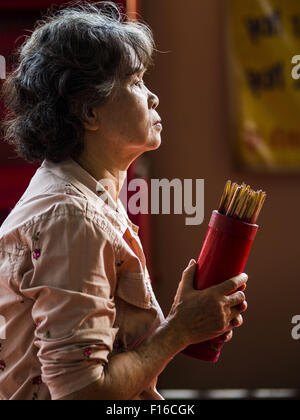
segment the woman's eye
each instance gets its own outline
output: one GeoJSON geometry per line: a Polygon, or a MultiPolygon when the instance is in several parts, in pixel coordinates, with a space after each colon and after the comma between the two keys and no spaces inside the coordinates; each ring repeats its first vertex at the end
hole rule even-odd
{"type": "Polygon", "coordinates": [[[142,87],[144,83],[142,79],[141,81],[140,79],[136,81],[135,84],[136,85],[140,87],[142,87]]]}

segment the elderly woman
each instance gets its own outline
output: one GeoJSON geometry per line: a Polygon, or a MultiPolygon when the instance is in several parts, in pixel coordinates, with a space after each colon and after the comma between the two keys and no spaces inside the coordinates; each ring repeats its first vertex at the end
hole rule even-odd
{"type": "Polygon", "coordinates": [[[170,312],[165,318],[153,293],[137,226],[130,221],[119,196],[129,166],[141,153],[157,149],[161,142],[161,124],[157,110],[159,99],[144,85],[143,76],[151,62],[154,45],[151,31],[147,25],[135,22],[124,22],[116,6],[108,2],[92,6],[85,3],[55,12],[40,21],[34,31],[19,50],[18,65],[5,82],[3,93],[10,115],[4,126],[6,140],[14,145],[19,155],[28,161],[41,163],[25,192],[0,229],[0,313],[5,322],[1,330],[0,399],[79,399],[164,399],[156,389],[157,378],[173,357],[187,346],[225,333],[226,341],[231,340],[233,328],[242,325],[242,313],[247,307],[244,292],[247,275],[242,274],[204,291],[193,290],[193,278],[196,265],[193,259],[184,271],[170,312]]]}

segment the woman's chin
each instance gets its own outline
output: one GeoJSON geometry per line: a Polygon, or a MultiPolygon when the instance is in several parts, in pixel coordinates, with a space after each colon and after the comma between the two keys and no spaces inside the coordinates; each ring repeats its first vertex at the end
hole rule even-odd
{"type": "Polygon", "coordinates": [[[155,150],[159,148],[161,144],[161,138],[157,139],[158,138],[151,140],[149,148],[149,150],[155,150]]]}
{"type": "Polygon", "coordinates": [[[151,138],[153,139],[149,139],[142,144],[144,145],[141,145],[141,144],[137,147],[140,153],[139,154],[150,151],[155,150],[159,148],[161,144],[161,138],[151,138]]]}

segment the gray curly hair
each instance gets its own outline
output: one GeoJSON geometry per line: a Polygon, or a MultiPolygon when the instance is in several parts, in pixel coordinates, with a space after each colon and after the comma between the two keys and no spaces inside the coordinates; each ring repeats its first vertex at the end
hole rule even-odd
{"type": "Polygon", "coordinates": [[[125,16],[117,5],[109,1],[102,1],[94,4],[81,2],[56,11],[50,10],[42,20],[38,21],[33,32],[16,52],[17,64],[4,83],[1,95],[9,112],[1,127],[5,141],[13,145],[19,156],[29,162],[40,162],[46,159],[55,162],[59,162],[69,157],[77,157],[82,153],[84,146],[84,123],[92,108],[103,105],[108,99],[119,81],[132,75],[143,67],[147,68],[153,64],[152,58],[154,43],[152,32],[147,24],[135,21],[125,21],[125,16]]]}

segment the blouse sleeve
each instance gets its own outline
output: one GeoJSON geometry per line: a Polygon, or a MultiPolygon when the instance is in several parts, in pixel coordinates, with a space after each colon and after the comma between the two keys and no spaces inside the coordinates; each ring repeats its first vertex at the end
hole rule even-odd
{"type": "Polygon", "coordinates": [[[115,257],[113,242],[107,232],[82,214],[77,214],[70,211],[65,211],[46,218],[42,218],[30,227],[28,233],[32,241],[31,258],[33,267],[22,275],[21,292],[33,301],[32,317],[35,324],[35,344],[38,348],[38,356],[42,369],[42,381],[48,386],[52,399],[58,399],[81,389],[100,378],[112,347],[118,328],[112,328],[116,317],[114,298],[114,292],[116,284],[115,257]]]}

